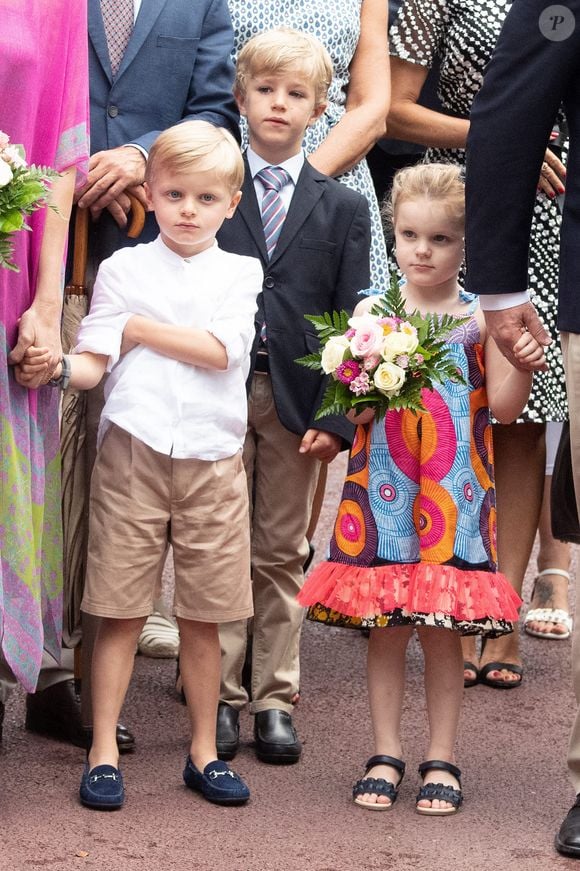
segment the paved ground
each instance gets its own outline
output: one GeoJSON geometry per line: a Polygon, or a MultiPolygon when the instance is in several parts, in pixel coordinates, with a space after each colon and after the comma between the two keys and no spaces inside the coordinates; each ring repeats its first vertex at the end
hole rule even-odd
{"type": "MultiPolygon", "coordinates": [[[[409,688],[404,718],[408,772],[398,803],[390,813],[368,813],[352,805],[349,792],[372,748],[364,688],[365,640],[356,633],[307,624],[304,631],[302,700],[294,718],[306,746],[298,766],[277,768],[258,763],[252,751],[250,717],[242,720],[243,745],[235,764],[253,789],[252,801],[245,807],[225,809],[209,805],[182,786],[181,771],[187,748],[187,718],[173,691],[174,662],[138,658],[124,718],[138,736],[138,751],[122,761],[128,796],[124,810],[109,814],[90,811],[78,805],[77,794],[83,758],[80,750],[26,734],[23,728],[24,697],[15,692],[8,709],[0,771],[0,871],[103,869],[110,871],[300,871],[405,871],[417,868],[451,871],[508,869],[526,871],[580,869],[580,863],[560,857],[552,850],[553,835],[573,799],[564,764],[568,731],[574,710],[569,675],[570,643],[524,640],[526,673],[522,688],[508,693],[477,686],[466,693],[458,756],[464,777],[465,806],[455,819],[429,819],[415,815],[413,799],[417,788],[416,766],[421,760],[426,738],[419,649],[414,645],[409,656],[409,688]]],[[[332,519],[342,471],[339,463],[333,468],[329,498],[317,538],[321,555],[332,519]]],[[[525,586],[528,596],[533,570],[525,586]]]]}

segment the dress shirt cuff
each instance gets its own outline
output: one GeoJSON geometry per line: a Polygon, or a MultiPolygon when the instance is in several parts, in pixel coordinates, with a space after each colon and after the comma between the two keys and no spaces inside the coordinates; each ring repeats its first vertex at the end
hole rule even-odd
{"type": "Polygon", "coordinates": [[[226,371],[240,366],[244,359],[249,356],[253,335],[245,335],[239,331],[234,331],[225,325],[208,326],[208,332],[216,338],[225,348],[227,357],[227,362],[226,371]]]}
{"type": "Polygon", "coordinates": [[[136,143],[126,143],[123,147],[135,148],[136,149],[142,154],[146,162],[148,159],[148,153],[145,148],[144,148],[140,145],[136,143]]]}
{"type": "Polygon", "coordinates": [[[480,294],[479,301],[480,306],[483,311],[497,311],[510,308],[527,303],[530,299],[528,291],[523,292],[492,294],[480,294]]]}
{"type": "Polygon", "coordinates": [[[108,324],[81,325],[79,332],[77,343],[74,349],[74,353],[88,352],[108,356],[106,371],[110,372],[119,359],[120,354],[124,328],[132,313],[123,313],[109,319],[108,324]]]}

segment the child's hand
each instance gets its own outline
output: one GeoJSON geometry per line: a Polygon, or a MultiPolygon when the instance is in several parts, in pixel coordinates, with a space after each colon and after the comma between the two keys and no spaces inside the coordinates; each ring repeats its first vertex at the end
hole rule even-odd
{"type": "Polygon", "coordinates": [[[49,371],[49,367],[52,357],[51,351],[47,348],[39,348],[32,345],[27,348],[21,361],[14,368],[16,381],[22,386],[28,387],[32,386],[37,387],[47,382],[54,373],[49,371]],[[35,382],[33,386],[31,382],[35,382]]]}
{"type": "Polygon", "coordinates": [[[309,429],[304,435],[299,449],[299,453],[307,453],[323,462],[328,463],[332,461],[340,451],[341,445],[341,441],[340,437],[332,433],[315,429],[309,429]]]}
{"type": "Polygon", "coordinates": [[[521,336],[513,347],[513,352],[515,357],[518,362],[525,364],[526,368],[535,370],[546,366],[545,349],[529,331],[524,331],[521,336]]]}
{"type": "Polygon", "coordinates": [[[368,408],[359,413],[352,409],[346,414],[348,420],[355,425],[365,425],[369,423],[374,419],[375,413],[372,408],[368,408]]]}

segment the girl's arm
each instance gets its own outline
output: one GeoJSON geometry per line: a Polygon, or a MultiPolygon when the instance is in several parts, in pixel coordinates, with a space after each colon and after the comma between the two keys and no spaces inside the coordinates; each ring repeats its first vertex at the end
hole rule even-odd
{"type": "MultiPolygon", "coordinates": [[[[532,385],[533,372],[516,369],[503,355],[492,337],[488,337],[485,343],[486,384],[489,406],[493,415],[500,423],[507,424],[515,421],[527,403],[532,385]]],[[[517,359],[527,363],[545,361],[544,349],[530,333],[524,332],[514,347],[514,353],[517,359]]]]}
{"type": "Polygon", "coordinates": [[[383,0],[365,0],[361,5],[361,25],[359,41],[350,65],[350,76],[345,113],[337,125],[332,128],[325,140],[307,159],[318,170],[330,176],[336,176],[348,170],[362,159],[379,138],[385,135],[390,92],[388,53],[388,4],[383,0]]]}
{"type": "Polygon", "coordinates": [[[224,345],[207,330],[163,323],[138,315],[133,315],[128,320],[123,333],[123,347],[143,345],[159,353],[184,363],[211,369],[226,370],[228,363],[228,356],[224,345]]]}
{"type": "Polygon", "coordinates": [[[418,100],[430,68],[395,57],[391,57],[391,105],[387,120],[389,136],[429,147],[465,148],[470,123],[463,119],[453,117],[418,104],[418,100]]]}

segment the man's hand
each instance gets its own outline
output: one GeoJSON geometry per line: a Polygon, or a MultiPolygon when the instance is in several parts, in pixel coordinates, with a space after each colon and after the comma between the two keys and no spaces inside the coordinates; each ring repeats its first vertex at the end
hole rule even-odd
{"type": "Polygon", "coordinates": [[[339,436],[328,432],[316,429],[309,429],[304,435],[299,448],[299,453],[307,453],[325,463],[331,462],[339,452],[341,447],[341,440],[339,436]]]}
{"type": "Polygon", "coordinates": [[[514,348],[524,332],[528,330],[541,346],[546,347],[550,345],[552,341],[540,320],[532,303],[528,303],[505,309],[493,311],[484,311],[485,319],[489,334],[493,337],[501,352],[512,364],[516,368],[526,371],[546,371],[547,367],[544,359],[532,357],[524,359],[518,358],[514,352],[514,348]]]}
{"type": "MultiPolygon", "coordinates": [[[[95,153],[90,159],[87,183],[76,199],[80,208],[90,208],[94,217],[120,197],[127,188],[143,185],[146,162],[145,158],[139,149],[127,145],[95,153]]],[[[113,214],[119,224],[119,218],[126,223],[126,212],[121,205],[113,214]],[[124,219],[120,214],[121,210],[125,216],[124,219]]],[[[144,192],[138,197],[144,201],[144,192]]]]}

